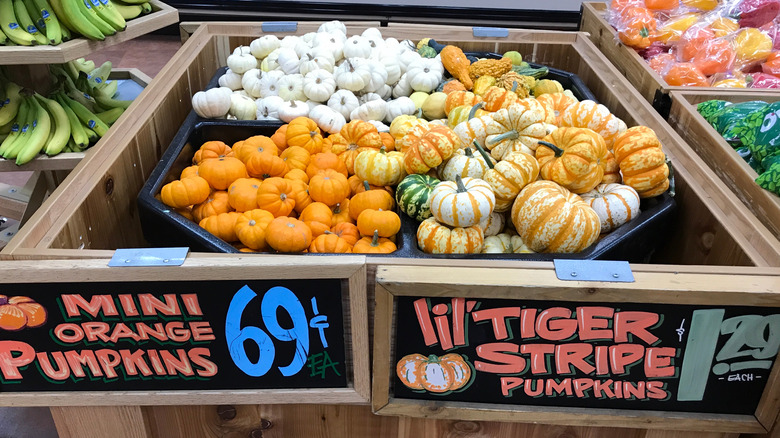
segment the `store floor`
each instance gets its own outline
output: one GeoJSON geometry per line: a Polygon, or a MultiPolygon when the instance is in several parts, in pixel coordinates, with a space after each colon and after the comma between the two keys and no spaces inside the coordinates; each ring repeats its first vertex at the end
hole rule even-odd
{"type": "MultiPolygon", "coordinates": [[[[113,66],[119,68],[137,68],[150,77],[154,78],[182,45],[178,36],[160,35],[147,35],[91,54],[85,58],[94,60],[97,65],[110,60],[113,66]]],[[[0,408],[0,438],[57,438],[58,435],[48,408],[0,408]]],[[[18,186],[24,186],[32,172],[0,172],[0,183],[18,186]]]]}

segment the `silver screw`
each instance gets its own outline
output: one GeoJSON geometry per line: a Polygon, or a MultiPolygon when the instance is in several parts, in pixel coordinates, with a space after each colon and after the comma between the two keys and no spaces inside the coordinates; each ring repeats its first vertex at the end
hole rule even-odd
{"type": "Polygon", "coordinates": [[[571,275],[572,277],[576,277],[577,275],[577,273],[576,272],[572,272],[571,275]]]}
{"type": "Polygon", "coordinates": [[[165,259],[164,258],[163,263],[168,263],[169,261],[169,259],[165,259]]]}
{"type": "Polygon", "coordinates": [[[127,259],[123,262],[128,263],[132,262],[131,261],[130,259],[127,259]]]}
{"type": "Polygon", "coordinates": [[[613,273],[612,277],[613,276],[615,278],[619,278],[619,274],[617,273],[613,273]]]}

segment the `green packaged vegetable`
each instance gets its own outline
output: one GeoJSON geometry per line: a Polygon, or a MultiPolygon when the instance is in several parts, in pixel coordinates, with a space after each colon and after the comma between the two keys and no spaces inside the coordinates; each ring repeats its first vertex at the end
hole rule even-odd
{"type": "Polygon", "coordinates": [[[697,110],[705,119],[708,123],[712,125],[714,121],[714,117],[722,110],[727,106],[731,105],[732,103],[724,100],[710,100],[697,104],[697,110]]]}

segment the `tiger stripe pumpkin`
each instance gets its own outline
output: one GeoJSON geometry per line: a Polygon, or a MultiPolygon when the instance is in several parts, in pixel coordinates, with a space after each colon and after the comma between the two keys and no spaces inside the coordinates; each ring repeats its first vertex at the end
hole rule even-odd
{"type": "Polygon", "coordinates": [[[451,227],[445,224],[440,223],[433,216],[420,223],[416,235],[419,248],[426,253],[437,254],[466,254],[481,253],[484,242],[484,235],[482,229],[479,224],[467,227],[451,227]]]}
{"type": "Polygon", "coordinates": [[[480,179],[456,176],[456,181],[442,181],[434,189],[431,195],[431,212],[438,221],[454,227],[469,227],[478,224],[493,212],[495,205],[495,196],[491,187],[488,183],[480,179]]]}
{"type": "Polygon", "coordinates": [[[599,217],[601,226],[601,233],[605,233],[613,230],[635,218],[640,213],[640,199],[638,193],[634,189],[629,186],[620,184],[601,184],[592,190],[581,195],[582,199],[591,206],[599,217]]]}
{"type": "Polygon", "coordinates": [[[620,119],[613,115],[607,107],[590,100],[583,100],[567,107],[562,114],[560,126],[587,128],[599,133],[605,140],[607,147],[611,149],[616,137],[627,129],[626,124],[620,119]]]}

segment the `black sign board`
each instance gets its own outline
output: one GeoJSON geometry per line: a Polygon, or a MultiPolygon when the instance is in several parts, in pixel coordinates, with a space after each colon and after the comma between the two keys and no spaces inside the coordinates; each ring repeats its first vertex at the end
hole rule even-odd
{"type": "Polygon", "coordinates": [[[377,269],[375,327],[387,328],[387,334],[375,330],[372,404],[376,414],[469,420],[510,421],[728,432],[761,432],[771,428],[780,408],[775,395],[780,388],[780,372],[776,360],[780,346],[780,295],[773,291],[779,285],[777,276],[750,276],[750,280],[693,268],[683,273],[654,268],[635,274],[635,283],[560,281],[551,267],[535,264],[533,268],[437,267],[388,266],[377,269]]]}
{"type": "Polygon", "coordinates": [[[352,282],[349,276],[338,278],[177,281],[65,282],[32,284],[4,283],[0,300],[0,394],[63,391],[123,391],[321,389],[352,388],[354,375],[350,346],[353,340],[350,328],[352,282]]]}

